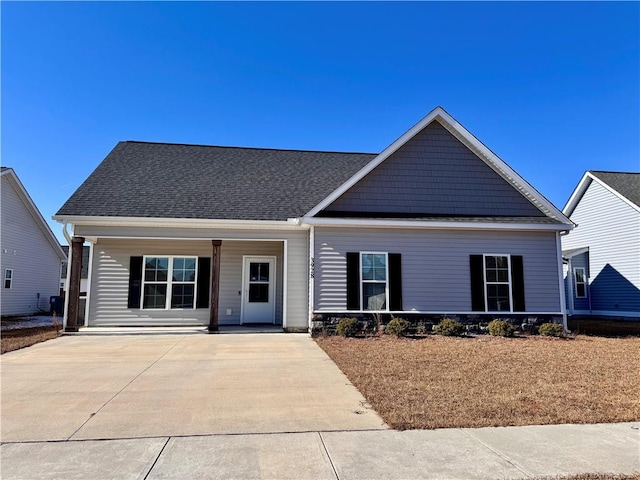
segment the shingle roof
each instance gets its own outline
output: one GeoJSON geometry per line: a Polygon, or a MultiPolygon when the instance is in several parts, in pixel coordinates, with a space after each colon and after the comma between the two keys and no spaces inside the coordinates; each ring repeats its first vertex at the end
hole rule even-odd
{"type": "Polygon", "coordinates": [[[597,171],[591,171],[589,172],[615,190],[620,194],[636,205],[640,207],[640,173],[615,172],[597,171]]]}
{"type": "Polygon", "coordinates": [[[190,145],[126,141],[119,143],[55,215],[82,216],[108,216],[205,219],[280,220],[302,216],[374,158],[376,154],[325,152],[190,145]]]}

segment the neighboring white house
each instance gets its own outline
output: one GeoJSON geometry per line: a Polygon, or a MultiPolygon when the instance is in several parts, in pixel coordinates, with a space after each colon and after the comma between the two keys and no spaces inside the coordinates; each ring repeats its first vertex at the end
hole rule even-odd
{"type": "Polygon", "coordinates": [[[66,256],[53,233],[23,186],[13,169],[1,166],[1,186],[0,225],[1,229],[0,262],[0,271],[2,275],[2,287],[0,291],[0,314],[5,315],[16,315],[31,314],[41,311],[50,312],[50,296],[59,295],[61,263],[66,260],[66,256]]]}
{"type": "Polygon", "coordinates": [[[568,313],[573,315],[615,317],[640,319],[640,173],[586,171],[562,212],[578,225],[572,232],[563,238],[563,255],[566,263],[565,274],[568,313]]]}

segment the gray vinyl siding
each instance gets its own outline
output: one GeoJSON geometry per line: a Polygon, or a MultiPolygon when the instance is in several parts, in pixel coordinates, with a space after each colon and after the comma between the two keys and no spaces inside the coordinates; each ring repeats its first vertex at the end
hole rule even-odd
{"type": "Polygon", "coordinates": [[[276,323],[282,325],[283,291],[282,287],[283,275],[283,253],[282,242],[248,242],[223,241],[221,248],[219,325],[240,325],[241,301],[242,279],[243,255],[260,256],[276,256],[276,323]],[[227,315],[226,310],[231,309],[233,314],[227,315]]]}
{"type": "Polygon", "coordinates": [[[346,252],[377,251],[401,254],[403,311],[456,313],[471,312],[471,297],[469,257],[473,254],[507,254],[523,256],[526,312],[561,312],[560,293],[555,232],[520,232],[458,231],[406,229],[371,229],[316,227],[314,247],[315,266],[314,297],[316,311],[346,311],[346,252]]]}
{"type": "Polygon", "coordinates": [[[640,212],[612,193],[596,181],[592,181],[571,215],[570,219],[578,225],[573,231],[563,238],[563,250],[589,246],[589,278],[591,301],[591,311],[596,312],[610,312],[614,314],[640,316],[640,212]]]}
{"type": "MultiPolygon", "coordinates": [[[[120,325],[206,325],[209,320],[209,309],[157,311],[127,308],[127,301],[130,257],[146,255],[188,255],[211,258],[212,248],[210,238],[222,239],[220,278],[219,324],[232,325],[240,322],[243,256],[276,256],[276,323],[282,324],[283,317],[284,253],[282,240],[286,239],[288,253],[287,294],[287,327],[308,327],[308,243],[306,231],[227,231],[200,229],[148,229],[140,227],[134,233],[148,238],[126,239],[99,237],[94,248],[88,325],[93,326],[120,325]],[[273,239],[273,241],[244,240],[229,240],[238,238],[273,239]],[[162,241],[163,234],[175,239],[162,241]],[[227,309],[231,309],[231,315],[227,315],[227,309]]],[[[90,237],[96,234],[120,236],[125,233],[122,229],[102,227],[76,227],[75,234],[90,237]]]]}
{"type": "Polygon", "coordinates": [[[439,123],[434,121],[405,144],[324,210],[327,216],[331,212],[366,212],[445,215],[516,216],[544,216],[544,214],[439,123]]]}
{"type": "Polygon", "coordinates": [[[2,315],[32,314],[40,310],[49,311],[50,306],[49,302],[50,296],[59,295],[61,260],[38,223],[24,203],[8,176],[4,174],[1,185],[1,224],[0,277],[2,281],[0,288],[0,311],[2,315]],[[13,269],[13,279],[12,288],[4,289],[5,269],[13,269]]]}

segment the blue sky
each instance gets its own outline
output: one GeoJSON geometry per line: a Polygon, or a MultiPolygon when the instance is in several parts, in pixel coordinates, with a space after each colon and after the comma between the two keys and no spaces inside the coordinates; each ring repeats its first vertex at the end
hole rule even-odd
{"type": "MultiPolygon", "coordinates": [[[[640,171],[640,2],[444,3],[338,3],[5,2],[1,4],[2,49],[1,164],[14,168],[45,218],[49,219],[120,140],[130,140],[341,151],[379,152],[439,104],[561,209],[585,170],[640,171]]],[[[60,224],[49,222],[61,240],[60,224]]]]}

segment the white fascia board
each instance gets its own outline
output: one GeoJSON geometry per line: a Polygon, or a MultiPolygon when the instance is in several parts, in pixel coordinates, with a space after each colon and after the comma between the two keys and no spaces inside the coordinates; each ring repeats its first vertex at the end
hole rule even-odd
{"type": "Polygon", "coordinates": [[[406,228],[429,229],[449,229],[472,230],[516,230],[521,231],[525,230],[550,231],[567,231],[573,228],[573,225],[565,224],[533,224],[519,223],[461,222],[439,221],[376,220],[362,219],[341,219],[309,217],[304,217],[302,220],[303,224],[318,226],[338,227],[349,228],[406,228]]]}
{"type": "Polygon", "coordinates": [[[589,171],[586,171],[578,185],[573,192],[563,210],[563,213],[568,217],[572,214],[588,188],[591,184],[592,181],[596,181],[600,185],[615,196],[636,210],[640,212],[640,207],[622,195],[616,190],[610,186],[605,182],[589,171]]]}
{"type": "Polygon", "coordinates": [[[571,216],[577,204],[581,199],[594,177],[587,171],[583,175],[577,186],[576,186],[569,199],[564,207],[562,211],[564,215],[568,218],[571,216]]]}
{"type": "Polygon", "coordinates": [[[8,168],[1,172],[1,176],[9,175],[9,179],[17,189],[16,190],[24,205],[26,206],[32,217],[43,233],[61,261],[67,261],[67,256],[64,252],[58,240],[30,196],[15,172],[12,168],[8,168]]]}
{"type": "Polygon", "coordinates": [[[131,217],[99,216],[75,216],[57,215],[52,218],[61,223],[67,222],[76,225],[99,226],[126,226],[149,227],[169,227],[192,228],[237,228],[260,229],[273,229],[292,230],[309,227],[302,226],[296,219],[291,219],[284,221],[240,220],[192,219],[170,218],[131,217]]]}
{"type": "Polygon", "coordinates": [[[531,201],[549,216],[564,223],[571,223],[557,208],[494,153],[442,108],[438,106],[389,146],[369,163],[305,215],[306,218],[314,216],[333,202],[395,152],[429,124],[436,120],[459,140],[475,153],[491,168],[503,178],[510,183],[531,201]]]}

